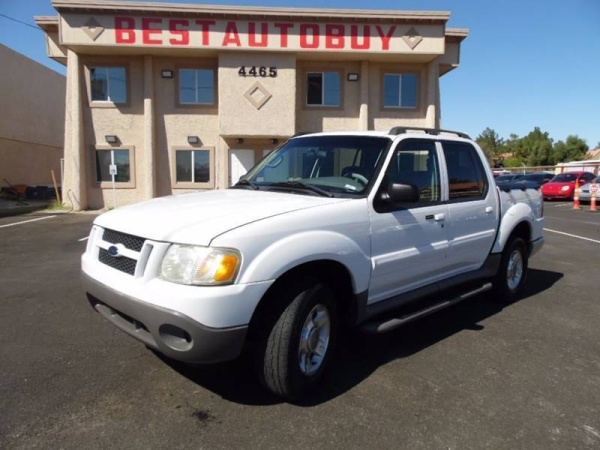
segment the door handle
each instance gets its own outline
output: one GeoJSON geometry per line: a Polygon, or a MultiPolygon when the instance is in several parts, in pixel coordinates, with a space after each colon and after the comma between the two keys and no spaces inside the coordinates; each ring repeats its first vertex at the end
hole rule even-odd
{"type": "Polygon", "coordinates": [[[436,214],[430,214],[425,216],[425,219],[428,220],[443,221],[445,218],[445,214],[443,213],[438,213],[436,214]]]}
{"type": "Polygon", "coordinates": [[[493,212],[493,207],[489,206],[485,208],[485,212],[488,214],[493,212]]]}

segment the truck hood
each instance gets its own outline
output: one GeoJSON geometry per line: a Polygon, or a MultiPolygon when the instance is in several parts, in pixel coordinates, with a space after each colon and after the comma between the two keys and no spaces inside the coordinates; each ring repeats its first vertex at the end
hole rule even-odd
{"type": "Polygon", "coordinates": [[[331,198],[262,191],[227,189],[192,193],[163,197],[119,208],[100,215],[94,223],[99,226],[152,240],[199,245],[208,245],[213,238],[230,230],[256,221],[302,209],[316,207],[328,204],[348,201],[349,199],[331,198]]]}

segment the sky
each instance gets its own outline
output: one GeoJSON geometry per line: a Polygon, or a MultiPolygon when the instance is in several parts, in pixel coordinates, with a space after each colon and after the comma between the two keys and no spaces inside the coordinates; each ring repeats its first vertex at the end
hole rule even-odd
{"type": "MultiPolygon", "coordinates": [[[[591,149],[600,146],[600,0],[398,0],[394,2],[378,0],[209,0],[205,4],[277,7],[446,11],[452,12],[447,27],[470,29],[470,35],[462,42],[460,67],[441,77],[441,108],[443,128],[463,131],[476,138],[487,126],[496,131],[501,138],[508,138],[512,134],[524,136],[537,127],[548,133],[555,142],[576,135],[586,140],[591,149]]],[[[49,0],[0,0],[0,43],[5,45],[63,74],[66,68],[47,58],[43,32],[11,20],[4,16],[34,25],[33,15],[57,15],[49,0]]],[[[201,3],[193,0],[162,1],[172,3],[201,3]]]]}

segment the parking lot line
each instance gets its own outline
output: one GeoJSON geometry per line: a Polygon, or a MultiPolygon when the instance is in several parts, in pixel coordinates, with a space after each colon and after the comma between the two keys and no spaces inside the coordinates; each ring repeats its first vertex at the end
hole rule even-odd
{"type": "Polygon", "coordinates": [[[24,221],[9,224],[1,225],[0,224],[0,228],[4,228],[18,225],[23,224],[29,223],[37,221],[44,220],[56,217],[56,215],[51,215],[53,216],[39,217],[41,218],[32,219],[24,221]]]}
{"type": "Polygon", "coordinates": [[[575,220],[571,217],[567,218],[557,216],[553,216],[548,214],[543,215],[550,218],[554,220],[558,220],[567,222],[571,223],[575,223],[593,225],[598,225],[599,223],[600,222],[595,222],[580,220],[575,220]]]}
{"type": "Polygon", "coordinates": [[[597,240],[572,234],[559,231],[550,229],[544,228],[544,232],[545,231],[551,232],[563,235],[580,239],[600,244],[600,240],[597,240]]]}
{"type": "Polygon", "coordinates": [[[85,237],[77,240],[79,241],[77,242],[81,242],[86,240],[90,237],[88,236],[85,237]]]}

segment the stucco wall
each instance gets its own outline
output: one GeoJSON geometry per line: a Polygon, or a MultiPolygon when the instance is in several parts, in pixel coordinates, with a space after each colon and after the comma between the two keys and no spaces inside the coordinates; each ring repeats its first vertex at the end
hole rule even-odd
{"type": "Polygon", "coordinates": [[[46,185],[52,185],[52,180],[51,171],[53,170],[57,181],[60,185],[60,160],[62,156],[62,148],[50,147],[43,145],[11,140],[0,138],[0,186],[4,187],[8,186],[4,179],[6,179],[11,185],[24,184],[29,186],[46,185]]]}
{"type": "Polygon", "coordinates": [[[0,44],[0,185],[5,186],[4,177],[12,184],[36,185],[53,183],[50,170],[53,169],[60,184],[60,160],[63,156],[64,122],[66,81],[65,77],[42,65],[0,44]]]}
{"type": "MultiPolygon", "coordinates": [[[[184,192],[188,190],[176,188],[171,169],[174,164],[174,153],[175,147],[179,149],[190,149],[208,147],[215,147],[215,160],[219,141],[217,105],[211,106],[197,106],[187,105],[183,106],[178,104],[177,73],[177,68],[191,67],[197,65],[217,67],[217,58],[155,58],[154,63],[155,123],[156,140],[155,159],[157,182],[157,196],[169,195],[174,192],[184,192]],[[166,79],[161,77],[161,70],[174,70],[174,79],[166,79]],[[200,144],[194,147],[190,146],[187,140],[187,136],[198,136],[200,144]]],[[[215,176],[219,177],[219,171],[215,170],[215,176]]],[[[216,100],[218,102],[218,94],[216,100]]]]}
{"type": "Polygon", "coordinates": [[[298,112],[298,120],[297,129],[302,132],[311,131],[311,132],[324,131],[359,130],[360,94],[360,82],[347,82],[347,73],[360,73],[360,62],[346,62],[308,61],[298,61],[297,77],[295,81],[299,88],[297,96],[298,112]],[[323,107],[306,105],[307,72],[326,72],[328,71],[339,71],[342,90],[341,107],[323,107]]]}
{"type": "Polygon", "coordinates": [[[275,54],[239,53],[220,53],[218,74],[219,80],[219,102],[220,128],[221,134],[229,136],[237,135],[272,136],[292,136],[295,132],[296,102],[296,63],[295,56],[290,54],[275,54]],[[267,76],[240,76],[238,72],[242,66],[248,70],[254,67],[258,70],[263,66],[266,70],[267,76]],[[262,106],[255,105],[245,97],[246,93],[250,94],[254,93],[254,98],[259,102],[263,97],[268,99],[262,106]],[[268,71],[271,67],[276,68],[278,74],[274,77],[268,76],[268,71]],[[265,90],[260,92],[259,86],[265,90]]]}
{"type": "Polygon", "coordinates": [[[428,83],[426,67],[422,65],[396,64],[382,63],[371,63],[369,71],[370,86],[369,105],[370,117],[369,124],[369,128],[373,130],[386,131],[393,127],[402,125],[406,126],[425,127],[426,123],[425,119],[427,106],[426,104],[427,100],[426,95],[428,83]],[[389,109],[383,107],[383,78],[385,73],[415,73],[419,75],[418,88],[418,104],[417,108],[407,108],[389,109]]]}
{"type": "Polygon", "coordinates": [[[134,187],[128,188],[119,188],[119,201],[120,205],[143,201],[144,195],[140,177],[145,176],[143,169],[145,162],[143,92],[143,57],[81,57],[82,71],[82,81],[85,87],[82,94],[84,133],[84,146],[87,151],[88,183],[89,190],[88,199],[89,206],[94,209],[113,205],[113,196],[112,189],[106,188],[102,189],[96,181],[95,164],[95,147],[107,145],[105,135],[116,135],[121,143],[113,147],[118,150],[121,146],[133,146],[136,177],[134,187]],[[99,105],[91,102],[89,98],[89,68],[102,64],[126,66],[128,74],[127,103],[122,105],[109,106],[99,105]]]}

